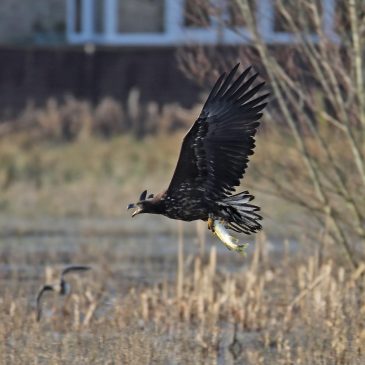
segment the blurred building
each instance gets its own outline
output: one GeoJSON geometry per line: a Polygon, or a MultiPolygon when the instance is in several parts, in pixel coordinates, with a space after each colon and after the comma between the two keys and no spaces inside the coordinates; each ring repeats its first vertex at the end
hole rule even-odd
{"type": "MultiPolygon", "coordinates": [[[[236,44],[249,43],[251,38],[246,26],[246,21],[240,15],[240,11],[236,2],[231,0],[92,0],[68,0],[67,15],[67,35],[70,43],[91,42],[100,44],[117,45],[177,45],[192,42],[197,42],[205,44],[236,44]],[[231,30],[229,26],[235,26],[235,31],[231,30]],[[214,10],[208,12],[209,8],[214,10]]],[[[250,0],[256,10],[256,17],[261,35],[269,43],[291,43],[296,41],[295,36],[282,30],[275,13],[275,0],[250,0]]],[[[321,5],[324,23],[324,33],[334,38],[335,11],[336,0],[322,0],[321,5]]],[[[310,35],[315,41],[316,35],[310,35]]]]}
{"type": "MultiPolygon", "coordinates": [[[[92,43],[103,45],[128,46],[172,46],[190,42],[197,42],[207,44],[234,44],[250,42],[250,35],[245,26],[246,22],[240,14],[235,1],[229,0],[78,0],[0,0],[0,43],[27,43],[44,44],[67,43],[71,44],[92,43]],[[235,26],[235,31],[230,30],[230,25],[235,26]],[[213,8],[212,12],[207,11],[208,7],[213,8]]],[[[256,18],[262,37],[269,43],[294,43],[296,37],[280,28],[280,21],[275,13],[275,0],[250,0],[256,10],[256,18]]],[[[324,17],[324,32],[334,37],[336,0],[320,0],[321,6],[324,17]]]]}
{"type": "MultiPolygon", "coordinates": [[[[0,0],[0,116],[3,110],[20,110],[29,99],[42,104],[49,97],[62,98],[66,93],[95,103],[106,96],[111,96],[124,102],[132,88],[140,89],[141,102],[152,100],[162,103],[178,101],[189,106],[197,99],[200,88],[179,72],[175,56],[177,48],[184,44],[196,44],[233,46],[250,43],[250,35],[246,28],[247,24],[234,0],[0,0]]],[[[286,31],[275,11],[275,0],[249,0],[255,10],[255,19],[262,37],[266,42],[283,45],[290,44],[299,39],[286,31]]],[[[319,0],[322,8],[324,33],[335,39],[336,8],[337,0],[319,0]]],[[[305,33],[315,41],[317,36],[309,30],[305,33]]]]}

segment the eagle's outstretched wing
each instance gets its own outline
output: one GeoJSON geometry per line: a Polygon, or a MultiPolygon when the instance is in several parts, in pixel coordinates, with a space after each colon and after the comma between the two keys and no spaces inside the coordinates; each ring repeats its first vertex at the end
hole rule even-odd
{"type": "Polygon", "coordinates": [[[249,161],[249,156],[253,154],[255,143],[254,137],[259,124],[258,120],[262,117],[261,111],[266,105],[267,93],[257,96],[258,92],[262,89],[264,82],[252,86],[257,77],[257,73],[248,78],[251,67],[247,69],[233,81],[236,72],[240,64],[237,64],[228,75],[222,74],[211,91],[200,115],[183,140],[179,158],[174,174],[166,194],[172,196],[175,192],[188,189],[191,193],[195,190],[199,191],[208,199],[217,200],[229,195],[240,182],[249,161]]]}

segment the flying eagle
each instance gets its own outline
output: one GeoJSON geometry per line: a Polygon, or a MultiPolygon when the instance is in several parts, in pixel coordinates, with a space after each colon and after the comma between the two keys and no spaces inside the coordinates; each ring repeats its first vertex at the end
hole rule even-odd
{"type": "Polygon", "coordinates": [[[237,77],[235,77],[239,63],[227,74],[222,74],[218,79],[208,97],[200,115],[184,138],[176,168],[168,188],[155,196],[152,194],[147,197],[147,190],[142,193],[137,203],[128,205],[128,209],[136,208],[132,216],[142,213],[162,214],[170,218],[186,221],[201,220],[208,221],[208,228],[216,234],[228,248],[241,252],[245,245],[238,244],[238,240],[230,235],[226,229],[247,234],[256,233],[262,228],[260,222],[262,218],[259,214],[260,208],[250,203],[255,198],[246,191],[234,194],[235,187],[240,185],[240,180],[244,174],[255,146],[255,136],[269,93],[261,93],[265,82],[255,83],[258,73],[249,76],[252,67],[249,67],[237,77]]]}

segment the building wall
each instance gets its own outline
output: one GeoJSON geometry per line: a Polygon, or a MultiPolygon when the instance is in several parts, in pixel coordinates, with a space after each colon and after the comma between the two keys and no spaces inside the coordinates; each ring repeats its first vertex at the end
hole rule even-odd
{"type": "Polygon", "coordinates": [[[0,47],[0,116],[9,113],[17,113],[23,109],[27,102],[32,101],[39,105],[43,105],[49,98],[63,99],[64,95],[70,95],[97,103],[105,97],[110,96],[123,103],[127,100],[131,88],[137,88],[140,92],[141,102],[155,101],[160,104],[178,102],[185,106],[190,106],[197,101],[202,90],[199,86],[186,78],[178,68],[176,57],[176,48],[170,47],[154,48],[96,48],[95,53],[87,53],[82,47],[0,47]]]}
{"type": "Polygon", "coordinates": [[[0,0],[0,44],[33,42],[39,33],[64,33],[66,14],[66,0],[0,0]]]}

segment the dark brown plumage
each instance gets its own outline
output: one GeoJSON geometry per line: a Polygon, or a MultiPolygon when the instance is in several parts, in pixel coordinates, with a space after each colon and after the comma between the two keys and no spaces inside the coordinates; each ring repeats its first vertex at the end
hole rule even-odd
{"type": "Polygon", "coordinates": [[[142,213],[162,214],[170,218],[188,221],[200,219],[205,221],[209,219],[222,221],[227,228],[248,234],[257,232],[261,227],[260,223],[261,217],[258,213],[259,208],[249,203],[253,198],[247,191],[233,195],[234,188],[239,185],[247,167],[249,158],[253,153],[255,145],[255,136],[269,93],[257,94],[262,90],[264,82],[255,84],[258,74],[250,75],[251,66],[235,78],[239,65],[238,63],[228,75],[222,74],[211,91],[199,117],[188,132],[183,141],[177,165],[168,189],[157,195],[146,199],[147,191],[142,193],[138,203],[129,205],[128,208],[137,208],[133,216],[142,213]]]}

